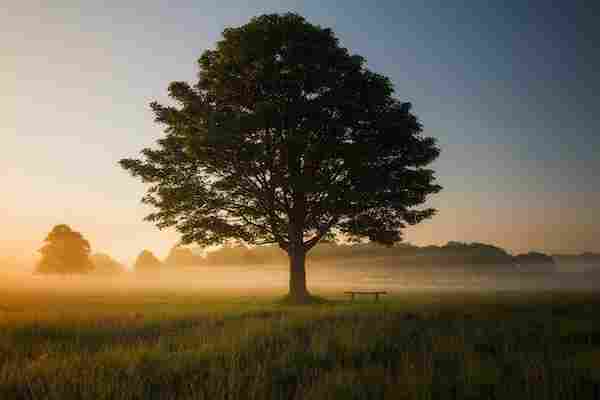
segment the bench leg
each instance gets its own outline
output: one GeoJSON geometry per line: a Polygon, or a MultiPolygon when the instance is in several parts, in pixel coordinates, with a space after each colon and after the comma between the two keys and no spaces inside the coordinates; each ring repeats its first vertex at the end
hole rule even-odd
{"type": "Polygon", "coordinates": [[[375,295],[375,302],[378,302],[379,300],[379,295],[377,292],[375,295]]]}
{"type": "Polygon", "coordinates": [[[351,295],[351,301],[353,302],[355,298],[355,294],[353,292],[351,295]]]}

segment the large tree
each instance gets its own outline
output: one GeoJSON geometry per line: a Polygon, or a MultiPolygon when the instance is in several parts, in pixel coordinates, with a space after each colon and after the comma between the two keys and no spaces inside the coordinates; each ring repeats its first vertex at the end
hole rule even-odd
{"type": "Polygon", "coordinates": [[[158,210],[146,217],[161,228],[175,226],[185,244],[216,245],[231,239],[250,244],[275,243],[290,256],[290,297],[297,302],[306,300],[305,256],[322,238],[336,235],[391,245],[401,240],[400,230],[407,224],[415,224],[433,215],[435,210],[419,207],[428,195],[440,191],[432,170],[425,168],[440,154],[435,139],[421,135],[422,125],[411,111],[411,105],[395,99],[390,79],[366,69],[365,59],[340,46],[332,31],[311,24],[296,14],[258,16],[242,27],[225,29],[216,49],[205,51],[199,60],[199,78],[196,83],[174,82],[169,85],[170,105],[151,104],[157,122],[165,126],[165,136],[158,141],[156,147],[142,150],[141,158],[120,160],[121,166],[150,185],[144,201],[158,210]]]}
{"type": "Polygon", "coordinates": [[[94,266],[90,259],[90,245],[80,232],[74,231],[67,225],[62,224],[54,227],[45,239],[45,244],[40,250],[42,257],[37,266],[36,271],[40,273],[52,273],[61,274],[84,273],[88,272],[94,268],[94,266]]]}

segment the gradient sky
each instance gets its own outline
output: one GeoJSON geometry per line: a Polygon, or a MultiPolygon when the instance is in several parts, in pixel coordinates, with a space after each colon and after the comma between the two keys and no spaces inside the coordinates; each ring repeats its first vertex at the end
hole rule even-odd
{"type": "Polygon", "coordinates": [[[9,0],[0,11],[0,68],[0,173],[2,192],[0,199],[0,252],[25,256],[33,254],[47,232],[57,223],[67,223],[90,239],[94,251],[105,251],[128,263],[145,247],[163,257],[178,238],[174,232],[161,232],[141,219],[149,210],[139,202],[145,187],[117,166],[119,158],[130,157],[162,135],[160,126],[155,125],[147,104],[152,100],[166,101],[166,87],[171,80],[195,80],[196,60],[204,49],[213,47],[224,27],[241,25],[261,13],[295,11],[305,16],[310,22],[333,28],[345,47],[367,58],[370,69],[391,77],[400,100],[411,101],[428,135],[438,137],[443,153],[434,166],[444,191],[429,201],[440,213],[430,221],[406,231],[405,239],[417,244],[441,244],[449,240],[482,241],[502,246],[513,252],[532,250],[555,252],[600,251],[600,94],[599,9],[597,2],[475,1],[302,1],[125,1],[9,0]]]}

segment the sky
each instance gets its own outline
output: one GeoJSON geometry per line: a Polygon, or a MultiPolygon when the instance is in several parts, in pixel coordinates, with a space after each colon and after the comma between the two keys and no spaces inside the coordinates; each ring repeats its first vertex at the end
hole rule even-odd
{"type": "Polygon", "coordinates": [[[0,180],[2,189],[0,199],[0,254],[31,257],[53,225],[65,222],[88,237],[94,251],[106,252],[129,264],[143,248],[163,257],[179,238],[174,231],[160,231],[142,218],[151,210],[139,202],[146,187],[117,166],[118,159],[134,156],[162,135],[161,127],[155,124],[148,105],[151,100],[167,101],[166,90],[169,81],[195,81],[197,59],[204,50],[213,48],[225,27],[242,25],[258,14],[295,11],[315,24],[332,28],[345,48],[366,58],[369,68],[392,79],[399,99],[412,102],[426,134],[437,138],[443,153],[433,166],[444,190],[427,203],[440,211],[433,219],[405,231],[405,240],[417,244],[443,244],[450,240],[490,242],[514,253],[527,251],[566,252],[600,251],[600,111],[600,53],[598,49],[600,7],[595,2],[509,1],[328,1],[129,1],[7,0],[0,12],[0,86],[0,180]]]}

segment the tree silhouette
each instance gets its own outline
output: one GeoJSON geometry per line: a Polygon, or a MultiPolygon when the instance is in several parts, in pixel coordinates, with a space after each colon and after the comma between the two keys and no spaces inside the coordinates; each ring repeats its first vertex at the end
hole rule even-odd
{"type": "Polygon", "coordinates": [[[555,262],[552,256],[547,255],[543,253],[531,251],[527,253],[515,256],[515,261],[518,265],[527,267],[536,266],[555,266],[555,262]]]}
{"type": "Polygon", "coordinates": [[[204,259],[202,256],[194,254],[190,248],[175,246],[170,251],[166,259],[165,260],[164,264],[171,266],[181,267],[202,265],[204,263],[204,259]]]}
{"type": "Polygon", "coordinates": [[[88,241],[84,239],[81,233],[74,231],[67,225],[62,224],[54,227],[45,239],[45,245],[39,250],[42,254],[42,258],[38,264],[36,271],[40,273],[55,273],[59,274],[86,273],[93,269],[93,265],[89,258],[91,249],[88,241]]]}
{"type": "Polygon", "coordinates": [[[102,275],[116,275],[122,273],[126,270],[124,266],[120,263],[107,254],[101,253],[95,253],[90,258],[94,266],[94,273],[102,275]]]}
{"type": "Polygon", "coordinates": [[[135,263],[134,268],[136,272],[143,272],[141,273],[150,272],[156,272],[161,268],[162,264],[160,260],[151,252],[148,250],[143,250],[138,256],[135,263]]]}
{"type": "Polygon", "coordinates": [[[421,135],[422,125],[410,111],[411,105],[394,99],[390,80],[367,69],[363,58],[340,46],[332,31],[311,24],[296,14],[274,15],[255,17],[245,26],[225,29],[216,49],[205,51],[199,60],[199,79],[197,83],[174,82],[169,85],[169,95],[177,103],[174,107],[151,103],[157,122],[164,125],[166,135],[158,141],[158,147],[144,149],[140,158],[120,160],[121,166],[150,185],[143,201],[158,208],[146,218],[161,228],[172,226],[181,232],[183,244],[215,245],[234,240],[251,244],[275,243],[288,253],[290,262],[290,297],[294,302],[308,299],[305,274],[305,255],[323,238],[339,234],[354,240],[366,239],[388,245],[401,241],[400,229],[407,224],[415,224],[434,215],[434,209],[413,209],[426,200],[426,196],[441,189],[435,182],[433,170],[424,168],[440,154],[434,139],[421,135]]]}

